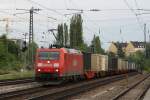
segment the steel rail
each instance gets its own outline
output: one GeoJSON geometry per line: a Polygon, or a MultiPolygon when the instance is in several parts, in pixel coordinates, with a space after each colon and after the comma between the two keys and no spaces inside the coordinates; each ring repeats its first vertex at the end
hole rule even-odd
{"type": "Polygon", "coordinates": [[[25,78],[23,79],[10,80],[1,80],[0,82],[0,86],[3,86],[12,85],[25,83],[34,82],[35,81],[34,78],[25,78]]]}
{"type": "MultiPolygon", "coordinates": [[[[92,81],[88,81],[84,83],[70,86],[70,87],[68,86],[67,88],[61,89],[55,91],[51,91],[51,92],[39,95],[34,97],[28,98],[30,100],[49,100],[47,99],[56,100],[61,100],[68,97],[79,94],[80,93],[84,91],[88,91],[89,90],[97,87],[100,86],[108,84],[112,82],[118,81],[126,78],[125,75],[125,74],[121,75],[113,76],[107,78],[94,80],[92,81]]],[[[128,74],[131,76],[134,74],[132,73],[133,74],[128,74]]]]}
{"type": "MultiPolygon", "coordinates": [[[[113,98],[111,99],[113,100],[117,100],[125,95],[134,88],[144,81],[150,77],[150,74],[149,74],[143,78],[139,81],[134,84],[128,88],[121,92],[113,98]]],[[[141,94],[141,96],[140,94],[137,100],[141,100],[140,99],[142,96],[143,95],[145,94],[141,94]]],[[[147,89],[147,88],[146,87],[146,89],[147,89]]],[[[145,91],[146,93],[146,90],[145,91]]]]}

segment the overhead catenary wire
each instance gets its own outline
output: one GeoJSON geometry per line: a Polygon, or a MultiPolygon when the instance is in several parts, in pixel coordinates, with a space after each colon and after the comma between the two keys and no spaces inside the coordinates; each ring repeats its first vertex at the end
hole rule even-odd
{"type": "Polygon", "coordinates": [[[51,9],[39,3],[32,0],[26,0],[37,5],[45,9],[46,9],[51,12],[57,13],[57,14],[62,16],[64,15],[56,10],[52,9],[51,9]]]}
{"type": "MultiPolygon", "coordinates": [[[[86,28],[90,33],[91,34],[92,33],[94,37],[94,34],[99,33],[95,31],[94,33],[93,30],[86,26],[83,27],[86,28]]],[[[101,37],[101,38],[106,41],[108,40],[104,38],[104,36],[101,37]]]]}
{"type": "MultiPolygon", "coordinates": [[[[130,10],[130,9],[102,9],[98,11],[116,11],[116,10],[121,10],[122,12],[123,10],[126,11],[126,10],[130,10]]],[[[49,8],[51,10],[55,10],[55,11],[58,11],[60,14],[61,10],[65,10],[65,9],[51,9],[49,8]],[[60,11],[60,12],[59,11],[60,11]]],[[[83,9],[83,11],[84,11],[88,13],[90,10],[83,9]]],[[[135,10],[138,11],[139,10],[141,11],[141,9],[139,8],[138,9],[133,9],[135,11],[135,10]]],[[[88,26],[90,29],[94,27],[90,27],[88,26]]],[[[33,0],[28,0],[28,1],[33,1],[33,0]]],[[[95,24],[92,25],[97,26],[95,24]]],[[[66,7],[68,10],[69,8],[66,7]]],[[[35,4],[34,2],[33,4],[35,4]]],[[[45,10],[46,8],[44,8],[45,10]]],[[[58,21],[59,19],[57,20],[58,21]]],[[[89,20],[86,20],[89,21],[89,20]]],[[[39,25],[42,26],[42,25],[39,25]]],[[[43,15],[44,16],[44,14],[43,15]]],[[[71,2],[72,2],[72,1],[71,2]]],[[[38,3],[38,2],[37,2],[38,3]]],[[[37,4],[36,4],[37,5],[37,4]]],[[[44,5],[43,5],[44,6],[44,5]]],[[[69,6],[69,5],[68,5],[69,6]]],[[[43,7],[42,8],[43,8],[43,7]]],[[[70,10],[71,11],[71,10],[70,10]]],[[[38,21],[39,22],[39,21],[38,21]]],[[[93,22],[94,23],[94,22],[93,22]]],[[[44,26],[43,26],[44,27],[44,26]]]]}
{"type": "MultiPolygon", "coordinates": [[[[134,0],[135,2],[136,9],[141,9],[138,4],[137,0],[134,0]]],[[[140,13],[142,13],[140,12],[144,10],[142,9],[143,10],[138,10],[139,15],[140,13]]],[[[139,18],[142,20],[142,18],[138,17],[139,18]]],[[[138,15],[137,14],[137,16],[138,16],[138,15]]],[[[144,22],[143,21],[143,23],[144,23],[144,22]]]]}
{"type": "Polygon", "coordinates": [[[134,0],[135,2],[136,8],[139,9],[140,9],[138,4],[137,1],[138,0],[134,0]]]}
{"type": "Polygon", "coordinates": [[[137,14],[134,10],[129,4],[127,1],[128,0],[123,0],[124,2],[131,11],[135,16],[140,27],[143,32],[143,23],[142,25],[137,14]]]}
{"type": "MultiPolygon", "coordinates": [[[[14,17],[16,17],[25,21],[26,22],[28,22],[28,19],[26,18],[20,17],[16,14],[24,14],[28,12],[22,13],[10,13],[5,11],[1,11],[0,9],[0,13],[1,12],[5,14],[8,14],[14,17]]],[[[20,20],[16,21],[11,21],[14,22],[24,22],[20,20]]],[[[52,19],[52,18],[56,20],[55,18],[51,17],[48,17],[52,19]]],[[[39,15],[41,15],[40,13],[39,15]]],[[[38,21],[39,21],[39,20],[38,19],[38,21]]],[[[41,27],[41,24],[40,25],[41,27]]],[[[42,26],[43,26],[43,25],[42,24],[42,26]]]]}

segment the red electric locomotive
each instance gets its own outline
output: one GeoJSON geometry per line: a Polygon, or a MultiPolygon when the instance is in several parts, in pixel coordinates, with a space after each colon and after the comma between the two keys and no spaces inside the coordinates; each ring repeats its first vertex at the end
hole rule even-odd
{"type": "Polygon", "coordinates": [[[41,49],[37,49],[36,59],[35,64],[35,68],[36,78],[39,79],[49,80],[58,79],[67,79],[81,77],[84,75],[83,70],[83,57],[81,51],[73,49],[61,48],[39,48],[41,49]]]}

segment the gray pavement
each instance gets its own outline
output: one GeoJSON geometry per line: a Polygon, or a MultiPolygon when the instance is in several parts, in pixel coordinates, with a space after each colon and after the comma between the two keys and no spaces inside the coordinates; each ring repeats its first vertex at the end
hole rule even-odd
{"type": "Polygon", "coordinates": [[[150,89],[149,89],[145,96],[143,100],[150,100],[150,89]]]}

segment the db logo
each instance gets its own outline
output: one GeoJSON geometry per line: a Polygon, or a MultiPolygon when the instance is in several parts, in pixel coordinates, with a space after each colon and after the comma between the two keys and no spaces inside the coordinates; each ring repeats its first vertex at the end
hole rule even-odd
{"type": "Polygon", "coordinates": [[[73,66],[77,66],[78,63],[77,60],[73,60],[73,66]]]}

